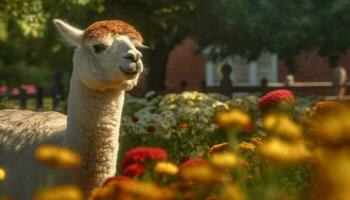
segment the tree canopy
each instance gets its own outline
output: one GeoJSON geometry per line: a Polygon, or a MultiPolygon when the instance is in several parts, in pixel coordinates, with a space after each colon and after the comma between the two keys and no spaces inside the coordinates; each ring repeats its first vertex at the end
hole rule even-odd
{"type": "MultiPolygon", "coordinates": [[[[136,0],[132,1],[120,0],[47,0],[24,0],[22,1],[0,0],[0,9],[5,10],[0,15],[0,72],[3,72],[0,78],[8,82],[11,78],[6,75],[12,71],[25,68],[17,67],[10,69],[2,70],[9,66],[16,65],[41,66],[45,72],[45,68],[58,69],[69,71],[71,64],[71,58],[72,50],[57,41],[57,34],[51,22],[53,18],[62,18],[74,24],[79,24],[78,27],[85,27],[96,20],[105,19],[121,19],[131,23],[143,33],[147,43],[151,46],[153,50],[158,50],[157,55],[151,55],[150,65],[159,65],[151,68],[151,73],[155,68],[156,70],[153,74],[165,73],[165,67],[168,54],[174,44],[187,34],[188,19],[190,19],[192,11],[196,8],[197,0],[182,0],[178,1],[166,0],[136,0]]],[[[156,78],[165,78],[161,76],[154,76],[154,82],[163,81],[156,78]]]]}
{"type": "Polygon", "coordinates": [[[206,14],[200,16],[203,22],[198,29],[197,35],[201,46],[204,47],[211,45],[220,49],[212,48],[210,53],[211,58],[222,57],[235,54],[242,56],[250,60],[255,59],[259,56],[261,52],[267,51],[277,53],[282,60],[292,63],[296,55],[303,51],[316,50],[323,56],[344,53],[348,48],[350,44],[350,15],[349,10],[350,2],[346,0],[327,1],[325,0],[300,0],[290,1],[268,0],[224,0],[218,1],[206,0],[206,14]],[[205,23],[211,22],[210,27],[205,23]]]}
{"type": "MultiPolygon", "coordinates": [[[[162,89],[161,84],[164,80],[166,63],[169,52],[183,37],[190,35],[198,39],[200,49],[212,46],[207,59],[214,59],[231,55],[239,55],[249,60],[256,59],[261,53],[266,51],[276,53],[290,65],[293,65],[294,57],[303,51],[317,50],[322,56],[337,55],[345,52],[350,44],[350,36],[349,32],[350,22],[350,2],[346,0],[297,0],[291,1],[269,0],[141,0],[128,1],[124,0],[24,0],[20,1],[6,0],[0,0],[0,78],[8,82],[13,79],[9,75],[16,71],[24,72],[29,70],[34,72],[38,69],[42,72],[38,76],[48,75],[52,69],[60,69],[64,71],[70,71],[72,49],[57,41],[58,35],[51,22],[53,18],[62,18],[80,27],[84,27],[96,20],[108,18],[116,18],[124,20],[136,26],[143,34],[152,51],[148,53],[148,63],[151,67],[149,76],[151,89],[162,89]]],[[[36,78],[34,82],[46,84],[45,78],[36,78]]],[[[18,80],[25,80],[24,76],[18,80]]]]}

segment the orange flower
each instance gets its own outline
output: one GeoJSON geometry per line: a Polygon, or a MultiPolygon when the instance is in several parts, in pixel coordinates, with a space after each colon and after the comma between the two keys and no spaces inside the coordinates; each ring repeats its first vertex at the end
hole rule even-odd
{"type": "Polygon", "coordinates": [[[186,123],[180,123],[179,126],[179,128],[184,129],[188,128],[188,124],[186,123]]]}
{"type": "Polygon", "coordinates": [[[216,153],[220,153],[222,152],[229,151],[230,149],[229,145],[227,144],[229,143],[220,143],[222,144],[218,144],[214,145],[210,148],[208,153],[209,155],[210,156],[216,153]]]}
{"type": "Polygon", "coordinates": [[[262,139],[258,137],[253,137],[249,140],[250,142],[251,143],[255,145],[259,145],[262,144],[262,139]]]}
{"type": "Polygon", "coordinates": [[[313,107],[314,112],[313,115],[314,118],[322,117],[322,116],[331,114],[335,114],[339,112],[341,112],[345,109],[346,109],[344,105],[336,101],[322,101],[320,102],[319,102],[315,105],[313,107]]]}
{"type": "Polygon", "coordinates": [[[45,189],[36,193],[33,199],[36,200],[81,200],[83,199],[83,195],[79,188],[75,186],[69,185],[63,185],[61,186],[57,186],[50,188],[45,189]]]}
{"type": "Polygon", "coordinates": [[[181,168],[180,173],[180,177],[186,180],[195,181],[193,182],[207,183],[207,184],[220,182],[223,180],[223,176],[211,167],[207,165],[204,165],[200,166],[188,166],[190,167],[181,168]]]}
{"type": "Polygon", "coordinates": [[[239,145],[240,150],[243,151],[247,151],[254,152],[255,150],[255,145],[251,143],[243,141],[243,143],[242,141],[239,145]]]}
{"type": "MultiPolygon", "coordinates": [[[[134,181],[133,184],[122,183],[121,185],[122,191],[124,191],[129,194],[130,194],[137,199],[160,200],[173,199],[174,194],[171,190],[164,188],[162,188],[155,184],[151,182],[148,182],[134,181]]],[[[123,198],[120,199],[124,200],[123,198]]]]}
{"type": "Polygon", "coordinates": [[[76,167],[81,164],[81,160],[80,155],[67,148],[49,144],[44,144],[42,145],[41,145],[35,149],[34,154],[35,158],[43,163],[53,167],[64,168],[69,168],[76,167]]]}
{"type": "Polygon", "coordinates": [[[251,124],[251,120],[249,115],[246,113],[238,109],[231,109],[231,110],[219,113],[218,114],[216,117],[216,122],[220,127],[225,129],[232,128],[241,128],[243,129],[251,124]]]}
{"type": "Polygon", "coordinates": [[[210,156],[209,161],[212,166],[218,169],[225,170],[234,168],[238,166],[239,164],[239,160],[235,154],[228,152],[224,152],[222,153],[212,154],[214,155],[210,156]]]}
{"type": "Polygon", "coordinates": [[[123,182],[132,181],[132,179],[130,177],[126,176],[113,176],[115,177],[111,177],[105,180],[103,184],[103,186],[104,186],[111,183],[116,183],[123,182]]]}

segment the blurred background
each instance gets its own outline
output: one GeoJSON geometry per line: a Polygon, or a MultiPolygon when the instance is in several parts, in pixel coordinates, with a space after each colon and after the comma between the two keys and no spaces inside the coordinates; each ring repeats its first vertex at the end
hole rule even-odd
{"type": "Polygon", "coordinates": [[[72,65],[73,48],[61,42],[52,22],[53,18],[61,18],[83,29],[95,21],[103,19],[121,19],[133,24],[143,35],[150,49],[143,52],[147,71],[141,84],[130,93],[141,97],[148,91],[152,90],[160,93],[177,92],[185,90],[212,91],[220,91],[227,94],[264,91],[261,86],[272,89],[289,86],[298,93],[306,95],[337,95],[344,96],[347,83],[346,71],[350,69],[350,53],[348,49],[350,42],[350,0],[300,0],[290,1],[268,0],[141,0],[30,0],[16,1],[12,0],[0,0],[0,94],[20,95],[21,89],[27,94],[36,94],[39,88],[40,92],[58,90],[54,93],[66,94],[72,65]],[[334,89],[336,85],[344,88],[334,89]]]}

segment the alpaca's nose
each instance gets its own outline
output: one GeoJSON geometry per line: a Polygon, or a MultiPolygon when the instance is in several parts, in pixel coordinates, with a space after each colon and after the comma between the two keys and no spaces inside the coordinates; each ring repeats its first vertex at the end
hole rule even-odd
{"type": "Polygon", "coordinates": [[[120,65],[120,69],[125,73],[131,75],[139,73],[142,69],[142,62],[138,62],[141,60],[142,54],[136,49],[129,49],[123,56],[123,58],[125,58],[124,62],[120,65]]]}
{"type": "Polygon", "coordinates": [[[127,51],[123,56],[123,57],[132,61],[136,63],[141,59],[142,55],[138,50],[134,49],[131,49],[127,51]]]}

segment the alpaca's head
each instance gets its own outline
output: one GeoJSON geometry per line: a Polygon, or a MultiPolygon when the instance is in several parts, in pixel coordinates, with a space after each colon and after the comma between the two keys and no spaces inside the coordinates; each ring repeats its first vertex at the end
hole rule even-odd
{"type": "Polygon", "coordinates": [[[83,84],[90,89],[102,91],[108,89],[115,89],[130,90],[137,84],[140,73],[143,71],[142,55],[139,49],[144,48],[143,39],[139,32],[132,26],[122,21],[116,20],[109,20],[99,21],[92,24],[85,30],[81,30],[70,25],[59,19],[55,19],[54,23],[63,37],[76,48],[73,60],[74,66],[74,72],[83,84]]]}

